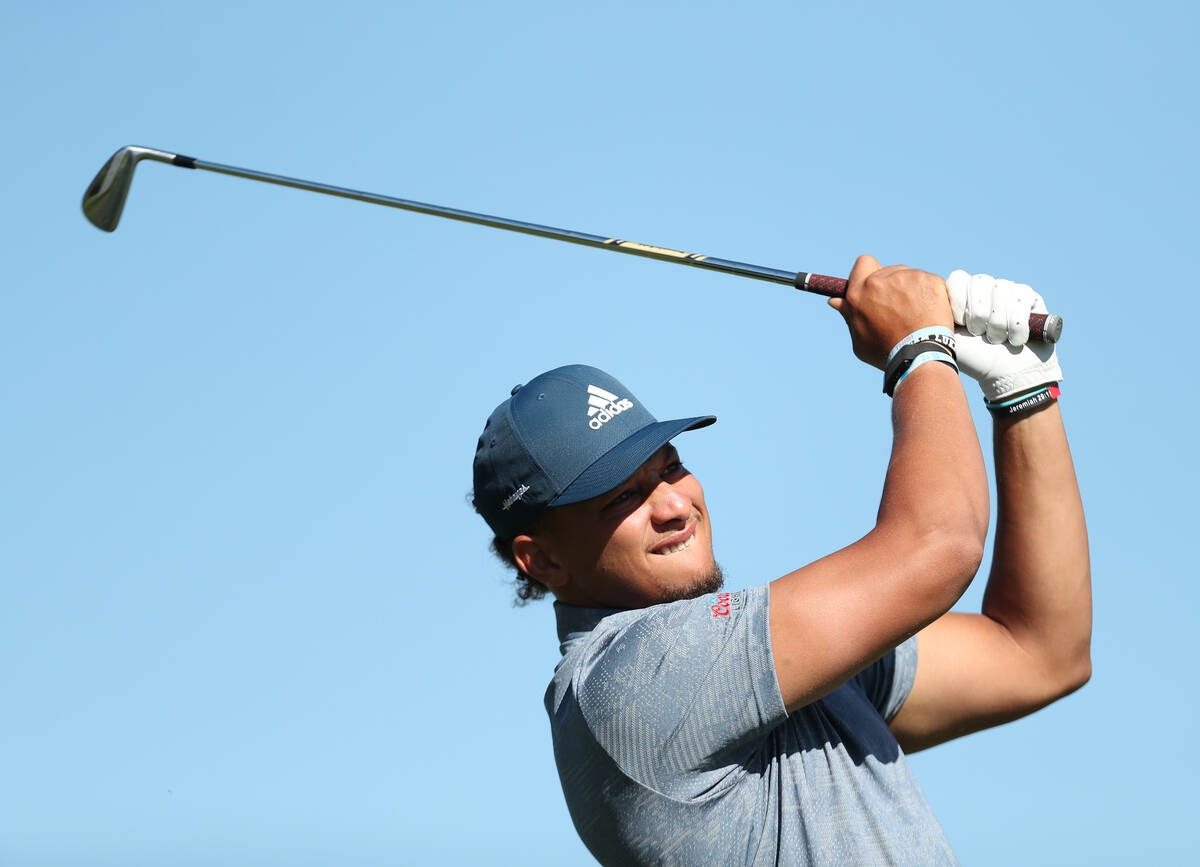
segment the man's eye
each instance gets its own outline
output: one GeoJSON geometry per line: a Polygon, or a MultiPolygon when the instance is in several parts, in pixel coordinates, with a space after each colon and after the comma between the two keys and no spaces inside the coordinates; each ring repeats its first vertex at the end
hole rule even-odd
{"type": "Polygon", "coordinates": [[[606,508],[610,508],[618,506],[628,502],[632,499],[633,495],[632,491],[627,490],[620,493],[607,503],[606,508]]]}
{"type": "Polygon", "coordinates": [[[677,460],[668,464],[664,469],[663,474],[668,476],[673,475],[677,475],[686,471],[681,461],[677,460]]]}

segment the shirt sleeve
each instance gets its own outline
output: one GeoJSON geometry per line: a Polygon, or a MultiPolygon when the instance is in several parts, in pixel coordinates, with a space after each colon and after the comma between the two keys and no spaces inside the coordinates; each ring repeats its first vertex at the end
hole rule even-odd
{"type": "Polygon", "coordinates": [[[917,664],[917,637],[913,636],[858,674],[855,678],[868,698],[886,722],[890,722],[908,697],[914,683],[917,664]]]}
{"type": "Polygon", "coordinates": [[[599,625],[584,650],[573,679],[578,705],[595,739],[628,776],[653,789],[669,794],[693,796],[718,784],[721,772],[735,766],[743,752],[756,747],[764,734],[788,716],[776,678],[769,632],[768,589],[766,585],[739,592],[723,593],[643,609],[630,618],[615,618],[612,626],[599,625]],[[682,785],[695,790],[684,793],[676,790],[682,785]]]}

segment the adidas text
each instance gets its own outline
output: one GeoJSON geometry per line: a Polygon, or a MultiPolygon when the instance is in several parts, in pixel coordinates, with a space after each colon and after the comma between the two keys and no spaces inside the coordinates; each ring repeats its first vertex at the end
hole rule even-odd
{"type": "Polygon", "coordinates": [[[633,407],[633,403],[628,399],[621,399],[618,401],[609,403],[598,411],[588,422],[589,427],[595,430],[599,430],[603,424],[622,412],[633,407]]]}

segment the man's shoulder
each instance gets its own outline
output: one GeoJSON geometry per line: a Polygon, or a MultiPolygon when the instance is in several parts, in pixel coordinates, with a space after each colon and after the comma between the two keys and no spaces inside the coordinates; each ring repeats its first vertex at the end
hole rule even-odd
{"type": "Polygon", "coordinates": [[[634,609],[587,609],[555,603],[562,656],[556,667],[555,679],[587,676],[601,660],[610,657],[624,664],[635,664],[646,654],[668,654],[680,660],[697,656],[688,652],[698,645],[711,646],[713,641],[725,638],[750,606],[760,603],[765,612],[767,589],[766,585],[737,591],[721,591],[703,596],[634,609]]]}
{"type": "Polygon", "coordinates": [[[758,728],[766,717],[774,719],[783,712],[770,646],[766,586],[730,591],[633,610],[606,613],[605,617],[579,609],[557,608],[563,652],[546,695],[546,706],[554,725],[576,718],[596,730],[634,725],[653,728],[661,739],[673,736],[696,709],[707,708],[705,720],[724,720],[735,729],[758,728]],[[757,708],[751,719],[743,720],[747,701],[757,708]]]}

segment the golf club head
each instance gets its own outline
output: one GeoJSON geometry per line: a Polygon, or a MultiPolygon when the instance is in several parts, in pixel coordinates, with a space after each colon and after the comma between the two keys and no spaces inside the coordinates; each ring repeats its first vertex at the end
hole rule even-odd
{"type": "Polygon", "coordinates": [[[176,160],[176,155],[143,147],[127,146],[115,152],[102,167],[85,191],[82,202],[82,209],[86,218],[95,226],[107,232],[112,232],[117,228],[131,184],[137,163],[144,159],[169,162],[176,160]]]}

